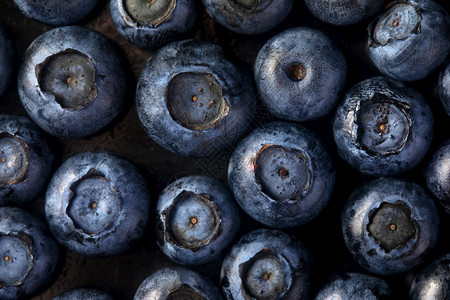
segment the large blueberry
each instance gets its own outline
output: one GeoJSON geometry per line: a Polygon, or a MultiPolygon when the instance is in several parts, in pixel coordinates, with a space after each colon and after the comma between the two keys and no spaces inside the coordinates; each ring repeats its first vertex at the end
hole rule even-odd
{"type": "Polygon", "coordinates": [[[334,122],[333,132],[340,156],[354,168],[359,171],[366,174],[381,176],[397,174],[404,172],[416,166],[428,150],[432,139],[433,117],[430,109],[421,95],[401,83],[390,80],[383,77],[375,77],[363,81],[351,88],[345,96],[343,102],[337,109],[334,122]]]}
{"type": "Polygon", "coordinates": [[[111,0],[110,3],[111,16],[115,26],[119,33],[130,42],[144,48],[155,48],[173,41],[188,31],[194,26],[199,8],[197,6],[197,0],[156,0],[152,1],[146,0],[111,0]]]}
{"type": "Polygon", "coordinates": [[[109,256],[122,252],[131,247],[142,235],[148,222],[150,201],[150,195],[145,180],[140,174],[135,166],[128,161],[111,154],[100,152],[86,152],[71,157],[55,172],[47,190],[45,208],[46,216],[51,230],[59,242],[72,251],[91,257],[109,256]]]}
{"type": "Polygon", "coordinates": [[[35,199],[45,187],[49,178],[54,160],[54,156],[47,143],[43,132],[32,122],[28,118],[24,117],[9,115],[0,115],[0,205],[12,204],[19,205],[29,202],[35,199]]]}
{"type": "Polygon", "coordinates": [[[43,288],[51,278],[56,266],[58,259],[58,246],[44,222],[43,222],[36,217],[21,209],[13,207],[0,207],[0,299],[4,300],[24,298],[29,298],[43,288]]]}
{"type": "Polygon", "coordinates": [[[428,0],[406,0],[402,1],[394,1],[379,17],[375,19],[369,27],[369,35],[368,44],[370,57],[377,68],[385,75],[396,80],[405,81],[412,81],[424,78],[444,62],[450,51],[450,17],[446,10],[434,1],[428,0]]]}
{"type": "Polygon", "coordinates": [[[447,63],[446,67],[445,68],[440,74],[437,87],[437,93],[440,100],[444,108],[446,113],[450,116],[450,63],[447,63]]]}
{"type": "Polygon", "coordinates": [[[23,105],[30,116],[37,124],[47,132],[53,135],[64,138],[78,138],[87,136],[95,133],[113,120],[122,109],[127,81],[122,60],[112,43],[102,34],[80,26],[70,26],[53,29],[43,34],[36,39],[25,52],[23,63],[19,71],[18,85],[19,95],[23,105]]]}
{"type": "Polygon", "coordinates": [[[431,197],[419,186],[413,183],[391,178],[385,178],[372,181],[356,190],[351,196],[344,210],[342,227],[345,243],[356,260],[366,269],[377,274],[394,274],[404,272],[421,263],[434,247],[438,238],[439,226],[439,215],[431,197]]]}
{"type": "Polygon", "coordinates": [[[331,111],[338,99],[345,83],[347,67],[343,54],[327,36],[318,30],[302,27],[287,30],[270,39],[261,49],[256,59],[254,69],[256,86],[263,102],[269,109],[271,113],[280,118],[295,121],[301,121],[312,120],[325,115],[331,111]]]}
{"type": "Polygon", "coordinates": [[[230,161],[228,171],[228,181],[238,202],[245,212],[258,221],[268,226],[279,228],[291,227],[301,225],[309,221],[318,215],[328,203],[333,189],[335,178],[335,171],[330,156],[323,147],[317,136],[300,125],[282,122],[273,122],[255,130],[251,134],[244,138],[235,150],[230,161]]]}
{"type": "Polygon", "coordinates": [[[174,261],[181,264],[194,265],[206,263],[220,257],[233,240],[240,226],[240,218],[231,192],[218,181],[204,176],[189,176],[177,180],[166,187],[159,197],[156,208],[157,216],[157,243],[163,252],[174,261]]]}
{"type": "Polygon", "coordinates": [[[93,289],[83,288],[80,288],[76,289],[70,290],[59,295],[51,299],[54,300],[114,300],[111,296],[106,293],[99,290],[93,289]]]}
{"type": "Polygon", "coordinates": [[[312,265],[312,259],[308,251],[302,243],[287,234],[277,230],[260,229],[249,233],[241,238],[224,260],[221,271],[221,287],[228,300],[247,299],[258,299],[262,300],[275,299],[307,299],[308,295],[312,265]]]}
{"type": "Polygon", "coordinates": [[[182,267],[172,267],[168,268],[163,268],[155,272],[144,280],[139,287],[134,297],[134,300],[144,300],[148,299],[157,300],[222,300],[223,298],[216,286],[206,277],[198,273],[182,267]]]}
{"type": "Polygon", "coordinates": [[[7,36],[5,28],[2,22],[0,22],[0,96],[6,89],[10,81],[11,74],[13,67],[13,46],[11,41],[9,37],[7,36]]]}
{"type": "Polygon", "coordinates": [[[245,132],[254,112],[254,99],[255,91],[250,79],[242,70],[228,60],[220,47],[212,43],[198,40],[185,40],[166,45],[158,51],[150,58],[140,76],[138,84],[136,97],[138,114],[141,122],[148,135],[159,144],[172,152],[186,156],[204,156],[231,144],[241,135],[245,132]]]}

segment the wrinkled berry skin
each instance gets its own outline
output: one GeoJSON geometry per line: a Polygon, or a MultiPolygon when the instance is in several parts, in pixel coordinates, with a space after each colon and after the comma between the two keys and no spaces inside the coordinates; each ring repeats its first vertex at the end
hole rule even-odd
{"type": "Polygon", "coordinates": [[[282,232],[277,230],[260,229],[251,232],[242,237],[239,242],[235,244],[224,260],[221,270],[220,279],[222,289],[227,299],[307,299],[309,291],[309,285],[312,267],[312,259],[308,251],[301,242],[282,232]],[[260,298],[262,294],[266,298],[260,298]]]}
{"type": "Polygon", "coordinates": [[[18,89],[21,102],[28,113],[35,123],[51,135],[63,138],[79,138],[92,135],[111,122],[118,114],[122,108],[126,89],[126,74],[122,60],[112,43],[102,34],[84,27],[76,26],[68,26],[54,29],[47,32],[38,37],[25,52],[24,59],[19,71],[18,82],[18,89]],[[84,64],[74,64],[81,59],[84,64]],[[57,63],[58,57],[64,60],[57,63]]]}
{"type": "Polygon", "coordinates": [[[444,62],[450,51],[450,16],[440,5],[430,0],[408,0],[404,1],[397,1],[378,17],[372,23],[369,27],[369,34],[368,45],[370,58],[380,72],[393,79],[401,81],[414,81],[424,78],[444,62]]]}
{"type": "Polygon", "coordinates": [[[300,125],[284,122],[273,122],[255,130],[243,139],[237,147],[231,157],[228,169],[228,181],[237,201],[246,213],[256,220],[270,227],[283,228],[298,226],[308,222],[319,214],[327,204],[334,187],[335,171],[331,158],[321,144],[317,136],[300,125]]]}
{"type": "Polygon", "coordinates": [[[113,255],[124,251],[131,247],[142,235],[145,229],[149,216],[150,194],[145,181],[133,164],[126,160],[114,155],[101,152],[85,152],[74,156],[65,161],[55,173],[48,187],[45,202],[45,213],[50,228],[57,240],[70,250],[89,257],[100,257],[113,255]]]}
{"type": "Polygon", "coordinates": [[[409,295],[411,300],[426,300],[430,299],[437,300],[444,300],[450,298],[450,254],[445,254],[426,267],[416,275],[410,289],[409,295]]]}
{"type": "Polygon", "coordinates": [[[375,14],[384,4],[385,0],[319,0],[305,0],[305,3],[313,15],[322,21],[333,25],[342,26],[355,24],[375,14]]]}
{"type": "Polygon", "coordinates": [[[376,300],[380,300],[390,298],[391,296],[390,290],[388,285],[385,281],[375,277],[358,273],[346,273],[337,275],[324,286],[321,289],[314,299],[316,300],[343,299],[355,299],[376,300]]]}
{"type": "Polygon", "coordinates": [[[438,97],[440,100],[444,108],[446,113],[450,116],[450,63],[448,63],[445,68],[440,74],[437,87],[437,91],[438,97]]]}
{"type": "Polygon", "coordinates": [[[345,59],[342,53],[332,41],[323,33],[315,29],[299,27],[284,31],[271,39],[262,47],[258,54],[254,68],[256,86],[262,100],[271,113],[279,118],[298,122],[316,119],[329,113],[337,102],[345,83],[347,67],[345,59]]]}
{"type": "Polygon", "coordinates": [[[173,4],[172,8],[168,9],[167,13],[164,17],[145,23],[136,19],[127,9],[125,2],[129,0],[110,0],[110,6],[111,16],[116,28],[121,35],[130,42],[143,48],[156,48],[168,43],[174,41],[188,31],[194,26],[197,16],[198,7],[196,0],[170,0],[173,4]]]}
{"type": "Polygon", "coordinates": [[[293,1],[291,0],[280,0],[276,1],[270,0],[211,0],[203,0],[203,3],[207,11],[214,20],[229,30],[237,33],[250,35],[263,33],[275,27],[285,19],[292,9],[293,1]]]}
{"type": "Polygon", "coordinates": [[[2,173],[0,175],[0,206],[5,205],[22,205],[31,201],[37,198],[48,182],[54,161],[54,155],[49,146],[43,133],[38,126],[25,117],[10,115],[0,115],[0,168],[2,173]]]}
{"type": "Polygon", "coordinates": [[[178,299],[193,299],[216,300],[222,300],[223,298],[216,286],[206,277],[198,273],[182,267],[166,267],[155,272],[144,280],[139,287],[134,297],[134,300],[141,300],[150,299],[155,300],[178,299]]]}
{"type": "Polygon", "coordinates": [[[343,101],[337,109],[334,121],[333,132],[340,156],[355,169],[365,174],[381,176],[398,174],[409,170],[418,164],[428,150],[432,139],[433,118],[431,110],[421,95],[401,83],[390,80],[383,77],[375,77],[360,82],[350,89],[345,96],[343,101]]]}
{"type": "Polygon", "coordinates": [[[255,105],[254,101],[255,91],[250,78],[226,58],[221,48],[217,45],[208,42],[197,40],[185,40],[166,45],[159,50],[150,58],[140,76],[136,94],[137,110],[139,118],[148,135],[159,144],[171,152],[188,157],[197,157],[206,156],[233,143],[237,138],[245,132],[254,112],[255,105]]]}
{"type": "Polygon", "coordinates": [[[357,189],[351,196],[344,210],[342,227],[345,243],[353,256],[361,266],[374,273],[386,275],[402,273],[421,263],[433,248],[438,238],[439,226],[439,215],[431,197],[420,187],[416,184],[392,178],[385,178],[375,180],[357,189]]]}
{"type": "Polygon", "coordinates": [[[57,244],[44,222],[24,210],[14,207],[0,207],[0,268],[2,271],[0,275],[0,299],[4,300],[28,298],[40,291],[49,281],[55,269],[58,259],[59,248],[57,244]],[[4,279],[9,278],[10,282],[4,279]]]}
{"type": "Polygon", "coordinates": [[[81,300],[79,299],[88,300],[114,300],[113,298],[106,293],[95,289],[80,288],[78,289],[74,289],[63,293],[51,299],[54,300],[81,300]]]}
{"type": "Polygon", "coordinates": [[[1,96],[8,86],[10,79],[11,74],[13,67],[13,54],[14,54],[12,42],[6,34],[5,28],[2,22],[0,22],[0,94],[1,96]]]}
{"type": "Polygon", "coordinates": [[[189,176],[177,180],[166,187],[159,197],[156,208],[157,216],[157,244],[168,257],[179,264],[188,265],[197,265],[206,263],[219,258],[232,242],[240,226],[240,219],[238,210],[231,192],[218,181],[204,176],[189,176]]]}
{"type": "Polygon", "coordinates": [[[69,1],[51,0],[44,1],[26,0],[14,0],[14,2],[24,15],[27,17],[49,25],[58,26],[73,24],[80,21],[89,14],[91,10],[95,7],[97,0],[73,0],[69,1]]]}

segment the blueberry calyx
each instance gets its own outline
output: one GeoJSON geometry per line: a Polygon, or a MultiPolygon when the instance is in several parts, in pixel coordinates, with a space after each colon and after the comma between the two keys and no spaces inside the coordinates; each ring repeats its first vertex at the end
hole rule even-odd
{"type": "Polygon", "coordinates": [[[204,298],[187,284],[183,284],[176,289],[168,294],[166,299],[169,300],[204,300],[204,298]]]}
{"type": "Polygon", "coordinates": [[[289,79],[293,81],[302,81],[307,75],[307,69],[302,64],[298,63],[291,63],[287,69],[286,73],[289,79]]]}
{"type": "Polygon", "coordinates": [[[0,135],[0,187],[26,181],[26,177],[30,156],[30,150],[26,142],[6,132],[2,132],[0,135]]]}
{"type": "Polygon", "coordinates": [[[0,268],[2,271],[0,274],[0,289],[4,286],[16,286],[21,285],[25,278],[33,267],[33,257],[30,246],[31,242],[26,234],[21,235],[11,234],[4,235],[0,234],[0,268]]]}
{"type": "Polygon", "coordinates": [[[174,10],[178,1],[172,0],[168,1],[164,0],[125,0],[125,7],[131,18],[141,26],[144,25],[149,26],[153,28],[157,27],[163,23],[170,21],[174,10]]]}

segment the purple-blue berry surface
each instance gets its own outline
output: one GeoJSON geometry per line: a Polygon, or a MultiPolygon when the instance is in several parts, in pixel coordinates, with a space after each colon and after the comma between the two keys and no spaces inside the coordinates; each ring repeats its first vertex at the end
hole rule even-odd
{"type": "Polygon", "coordinates": [[[51,299],[54,300],[114,300],[111,296],[106,293],[99,290],[88,288],[77,288],[79,289],[74,289],[63,293],[51,299]]]}
{"type": "Polygon", "coordinates": [[[438,80],[437,91],[438,97],[442,104],[448,116],[450,116],[450,62],[446,64],[445,69],[441,72],[438,80]]]}
{"type": "Polygon", "coordinates": [[[5,27],[1,21],[0,24],[0,97],[9,85],[9,84],[12,71],[13,67],[13,56],[14,52],[13,49],[13,45],[10,39],[7,35],[5,27]]]}

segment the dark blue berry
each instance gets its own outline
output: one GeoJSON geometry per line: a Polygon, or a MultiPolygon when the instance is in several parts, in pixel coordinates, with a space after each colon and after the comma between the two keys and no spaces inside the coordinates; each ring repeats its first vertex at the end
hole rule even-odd
{"type": "Polygon", "coordinates": [[[8,86],[9,84],[12,71],[13,67],[13,56],[14,52],[12,43],[9,37],[7,36],[5,28],[2,22],[0,22],[0,95],[2,95],[8,86]]]}
{"type": "Polygon", "coordinates": [[[104,292],[95,289],[79,288],[78,289],[74,289],[63,293],[51,299],[54,300],[114,300],[111,296],[104,292]]]}
{"type": "Polygon", "coordinates": [[[439,98],[444,108],[446,113],[450,116],[450,63],[447,63],[446,67],[445,68],[440,74],[437,87],[438,98],[439,98]]]}

